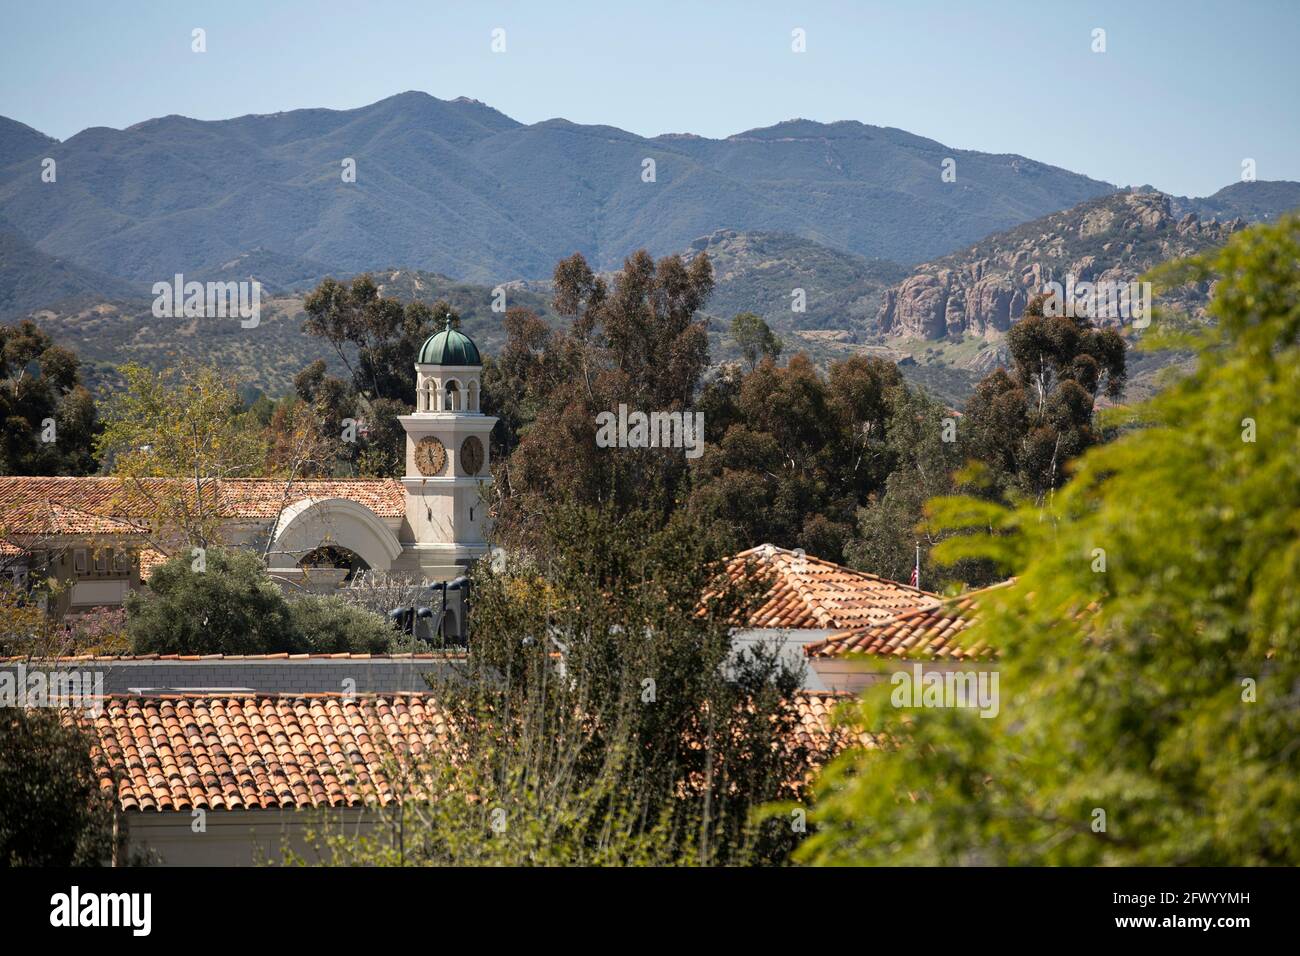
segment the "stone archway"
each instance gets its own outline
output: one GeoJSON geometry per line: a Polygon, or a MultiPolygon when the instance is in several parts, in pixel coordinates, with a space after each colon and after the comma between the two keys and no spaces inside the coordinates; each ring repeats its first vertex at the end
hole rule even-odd
{"type": "Polygon", "coordinates": [[[401,545],[395,535],[381,519],[366,507],[349,499],[329,498],[325,499],[303,499],[286,507],[273,532],[269,563],[270,569],[294,569],[304,557],[322,547],[333,546],[351,551],[363,560],[370,569],[386,572],[401,553],[401,545]]]}

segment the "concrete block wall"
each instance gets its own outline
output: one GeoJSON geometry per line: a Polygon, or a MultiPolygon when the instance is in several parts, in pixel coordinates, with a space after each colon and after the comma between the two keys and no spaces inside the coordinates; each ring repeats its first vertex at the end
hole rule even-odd
{"type": "Polygon", "coordinates": [[[424,674],[442,675],[459,666],[453,658],[407,658],[346,658],[264,659],[214,658],[203,660],[70,660],[53,663],[0,662],[0,672],[12,672],[19,691],[25,685],[17,679],[22,665],[29,676],[33,670],[75,672],[102,680],[103,694],[231,691],[275,694],[340,693],[398,693],[430,690],[424,674]]]}

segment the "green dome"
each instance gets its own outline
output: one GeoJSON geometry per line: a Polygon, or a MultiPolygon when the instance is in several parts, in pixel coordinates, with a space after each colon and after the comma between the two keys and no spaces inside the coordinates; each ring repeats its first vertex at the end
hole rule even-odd
{"type": "Polygon", "coordinates": [[[461,366],[481,366],[481,360],[477,348],[471,339],[456,329],[451,329],[450,317],[444,330],[429,337],[423,344],[418,353],[416,363],[422,365],[461,366]]]}

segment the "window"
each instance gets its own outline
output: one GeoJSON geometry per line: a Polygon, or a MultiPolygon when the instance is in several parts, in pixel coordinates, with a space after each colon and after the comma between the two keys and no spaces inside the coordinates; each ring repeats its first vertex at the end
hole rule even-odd
{"type": "Polygon", "coordinates": [[[113,561],[113,567],[115,572],[120,574],[128,572],[129,566],[129,556],[126,551],[120,549],[114,552],[113,561]]]}
{"type": "Polygon", "coordinates": [[[95,570],[96,574],[107,574],[110,566],[110,557],[111,549],[103,548],[95,550],[95,570]]]}
{"type": "Polygon", "coordinates": [[[87,573],[88,563],[87,549],[76,549],[74,552],[74,570],[76,574],[83,575],[87,573]]]}

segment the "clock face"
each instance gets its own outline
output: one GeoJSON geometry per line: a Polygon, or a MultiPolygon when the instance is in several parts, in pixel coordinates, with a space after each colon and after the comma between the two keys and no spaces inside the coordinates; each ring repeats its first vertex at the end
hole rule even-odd
{"type": "Polygon", "coordinates": [[[447,456],[445,448],[439,438],[428,436],[423,438],[417,443],[414,455],[416,466],[422,476],[435,476],[441,473],[446,464],[447,456]]]}
{"type": "Polygon", "coordinates": [[[463,471],[467,475],[477,475],[484,464],[484,451],[483,446],[479,438],[475,436],[470,436],[463,441],[460,450],[460,457],[463,471]]]}

